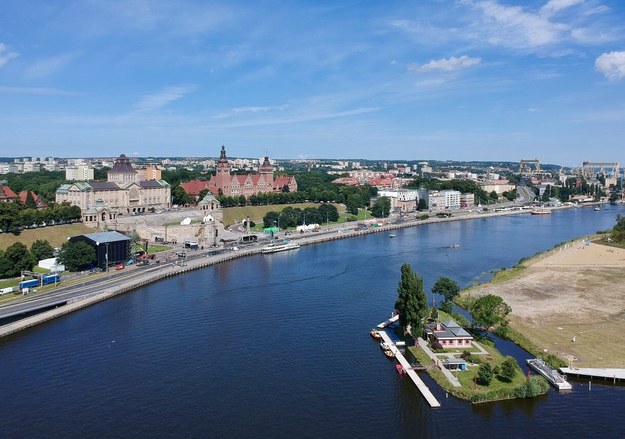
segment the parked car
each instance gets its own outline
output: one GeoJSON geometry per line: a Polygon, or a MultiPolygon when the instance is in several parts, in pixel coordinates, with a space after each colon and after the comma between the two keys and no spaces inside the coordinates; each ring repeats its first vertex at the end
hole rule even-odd
{"type": "Polygon", "coordinates": [[[125,268],[124,264],[122,263],[118,263],[120,264],[115,265],[115,270],[121,270],[125,268]]]}

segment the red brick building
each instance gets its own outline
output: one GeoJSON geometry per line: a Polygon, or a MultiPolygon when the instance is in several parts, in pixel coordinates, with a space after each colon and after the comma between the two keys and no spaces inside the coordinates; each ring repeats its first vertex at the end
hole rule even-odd
{"type": "Polygon", "coordinates": [[[246,198],[259,193],[279,192],[283,191],[284,187],[288,187],[289,192],[293,192],[297,191],[297,182],[293,176],[279,176],[274,178],[274,169],[269,162],[269,158],[265,157],[263,162],[259,169],[259,173],[255,174],[235,175],[231,175],[231,167],[226,155],[225,146],[222,146],[220,157],[216,166],[216,175],[211,177],[209,181],[195,180],[180,184],[188,194],[197,196],[202,190],[207,189],[215,196],[245,196],[246,198]]]}

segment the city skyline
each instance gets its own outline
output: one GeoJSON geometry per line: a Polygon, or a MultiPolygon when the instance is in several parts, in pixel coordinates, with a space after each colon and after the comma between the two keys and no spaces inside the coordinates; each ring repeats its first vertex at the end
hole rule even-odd
{"type": "Polygon", "coordinates": [[[0,30],[0,156],[100,157],[104,149],[139,156],[213,156],[222,143],[238,157],[268,156],[287,159],[456,160],[517,161],[522,158],[573,166],[585,161],[624,161],[621,142],[625,135],[625,28],[625,8],[618,0],[459,1],[362,3],[306,2],[279,3],[142,1],[115,2],[100,0],[89,2],[57,2],[27,1],[4,5],[0,30]]]}

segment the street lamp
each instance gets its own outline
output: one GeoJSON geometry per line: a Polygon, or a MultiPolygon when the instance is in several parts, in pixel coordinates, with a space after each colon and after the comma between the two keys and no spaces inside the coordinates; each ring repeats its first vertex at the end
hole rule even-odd
{"type": "Polygon", "coordinates": [[[105,255],[106,263],[106,271],[108,274],[109,270],[109,255],[108,250],[109,246],[109,242],[107,242],[105,243],[106,251],[105,255]]]}

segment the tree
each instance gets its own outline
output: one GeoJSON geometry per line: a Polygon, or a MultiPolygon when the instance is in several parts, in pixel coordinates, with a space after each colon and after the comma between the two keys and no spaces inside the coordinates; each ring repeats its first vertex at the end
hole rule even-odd
{"type": "Polygon", "coordinates": [[[430,318],[433,320],[437,320],[439,316],[439,315],[438,311],[436,307],[432,307],[431,309],[430,318]]]}
{"type": "Polygon", "coordinates": [[[611,238],[616,242],[620,242],[625,241],[625,217],[617,213],[616,219],[616,223],[612,230],[611,234],[611,238]]]}
{"type": "Polygon", "coordinates": [[[36,240],[31,246],[30,251],[34,258],[38,261],[49,258],[52,258],[54,255],[54,250],[47,240],[36,240]]]}
{"type": "Polygon", "coordinates": [[[455,281],[446,277],[442,276],[438,278],[438,279],[432,289],[432,292],[444,296],[445,301],[452,301],[459,293],[459,287],[455,281]]]}
{"type": "Polygon", "coordinates": [[[346,203],[346,208],[348,212],[357,216],[359,208],[363,206],[362,198],[357,194],[352,194],[347,196],[346,203]]]}
{"type": "Polygon", "coordinates": [[[501,364],[500,367],[500,376],[509,382],[513,380],[519,370],[518,364],[514,358],[508,355],[501,364]]]}
{"type": "Polygon", "coordinates": [[[174,204],[181,205],[186,205],[191,204],[192,199],[187,193],[182,186],[175,186],[171,191],[174,204]]]}
{"type": "Polygon", "coordinates": [[[484,363],[479,366],[477,377],[477,383],[484,386],[489,386],[493,378],[494,372],[492,366],[488,363],[484,363]]]}
{"type": "Polygon", "coordinates": [[[446,301],[440,304],[440,310],[448,314],[451,314],[453,311],[453,303],[448,301],[446,301]]]}
{"type": "Polygon", "coordinates": [[[418,203],[417,210],[422,211],[424,211],[428,209],[427,207],[427,203],[424,198],[420,198],[418,203]]]}
{"type": "Polygon", "coordinates": [[[498,196],[496,192],[494,190],[490,192],[489,197],[491,201],[496,202],[498,201],[498,196]]]}
{"type": "Polygon", "coordinates": [[[395,307],[399,314],[399,320],[406,333],[413,334],[421,336],[423,329],[423,320],[428,310],[427,301],[423,285],[423,279],[418,276],[412,269],[408,263],[404,263],[401,267],[401,278],[397,289],[398,293],[398,298],[395,304],[395,307]]]}
{"type": "Polygon", "coordinates": [[[26,208],[32,209],[36,209],[37,207],[36,201],[35,200],[33,196],[31,191],[27,191],[24,205],[25,205],[26,208]]]}
{"type": "Polygon", "coordinates": [[[5,250],[3,255],[4,263],[4,272],[0,274],[3,277],[14,277],[20,274],[21,270],[31,270],[35,262],[34,258],[23,243],[17,242],[10,246],[5,250]]]}
{"type": "Polygon", "coordinates": [[[322,217],[327,222],[329,221],[334,222],[338,221],[339,217],[338,211],[335,205],[328,203],[320,205],[318,209],[322,217]]]}
{"type": "Polygon", "coordinates": [[[375,202],[371,210],[372,215],[377,218],[384,218],[389,216],[391,207],[391,203],[390,198],[386,197],[379,197],[375,202]]]}
{"type": "Polygon", "coordinates": [[[83,241],[71,242],[68,241],[62,246],[57,259],[59,263],[63,264],[70,271],[78,271],[91,265],[97,263],[97,258],[95,250],[92,246],[83,241]]]}
{"type": "Polygon", "coordinates": [[[473,319],[474,325],[478,325],[486,327],[487,331],[491,327],[504,322],[507,316],[511,311],[510,306],[505,303],[501,297],[489,294],[478,298],[470,309],[473,319]]]}

